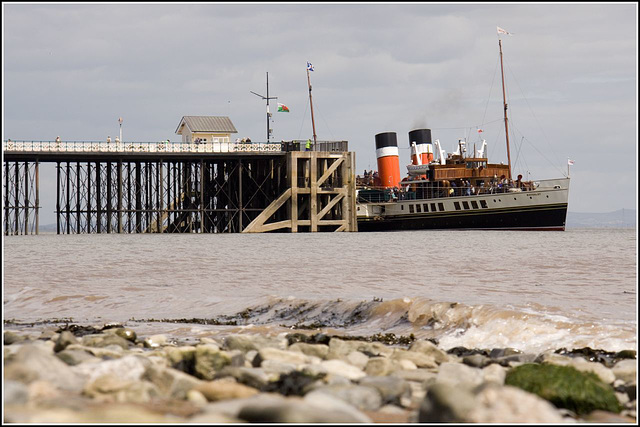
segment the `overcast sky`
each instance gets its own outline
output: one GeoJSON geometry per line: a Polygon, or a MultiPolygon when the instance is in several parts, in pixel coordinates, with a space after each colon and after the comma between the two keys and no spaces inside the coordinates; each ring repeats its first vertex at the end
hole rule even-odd
{"type": "MultiPolygon", "coordinates": [[[[3,4],[3,140],[52,140],[59,134],[63,140],[101,140],[118,135],[118,117],[123,117],[123,139],[137,141],[181,140],[174,132],[183,115],[229,115],[240,136],[266,142],[265,102],[249,91],[265,94],[268,71],[270,95],[289,107],[290,113],[274,113],[272,141],[312,138],[305,61],[313,63],[311,78],[316,131],[319,140],[347,140],[356,157],[358,173],[375,167],[375,135],[380,132],[397,131],[402,173],[409,162],[408,131],[427,127],[450,153],[461,136],[480,147],[478,128],[482,129],[491,162],[506,161],[498,48],[497,25],[514,34],[503,38],[513,172],[534,179],[557,178],[567,174],[567,159],[572,158],[569,210],[575,212],[605,212],[637,206],[637,89],[638,9],[636,3],[602,4],[275,4],[94,4],[3,4]]],[[[54,222],[55,176],[52,168],[41,173],[42,224],[54,222]]]]}

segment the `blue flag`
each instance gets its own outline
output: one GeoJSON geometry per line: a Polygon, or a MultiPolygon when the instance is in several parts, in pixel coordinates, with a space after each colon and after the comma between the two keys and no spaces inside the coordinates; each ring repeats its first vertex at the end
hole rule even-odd
{"type": "Polygon", "coordinates": [[[309,62],[307,62],[307,70],[312,71],[314,71],[312,64],[309,62]]]}

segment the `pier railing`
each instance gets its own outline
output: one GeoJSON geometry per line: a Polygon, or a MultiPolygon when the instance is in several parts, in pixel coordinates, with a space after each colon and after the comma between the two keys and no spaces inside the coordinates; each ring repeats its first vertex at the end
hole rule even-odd
{"type": "MultiPolygon", "coordinates": [[[[305,141],[284,141],[275,143],[255,142],[248,143],[244,142],[204,142],[196,143],[163,141],[159,142],[134,142],[120,141],[116,142],[96,141],[49,141],[5,140],[2,146],[3,151],[79,153],[84,152],[135,153],[224,153],[247,152],[272,152],[305,151],[305,141]]],[[[347,141],[320,141],[312,146],[311,151],[348,151],[347,141]]]]}

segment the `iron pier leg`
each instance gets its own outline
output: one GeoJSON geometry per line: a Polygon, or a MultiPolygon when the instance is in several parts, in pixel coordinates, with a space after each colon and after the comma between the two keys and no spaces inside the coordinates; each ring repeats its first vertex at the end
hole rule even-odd
{"type": "Polygon", "coordinates": [[[39,233],[39,212],[40,208],[39,203],[39,162],[40,161],[36,160],[35,167],[35,234],[38,235],[39,233]]]}
{"type": "Polygon", "coordinates": [[[25,184],[25,213],[24,234],[27,235],[29,231],[28,227],[29,219],[29,176],[28,172],[29,168],[28,162],[25,162],[24,166],[25,168],[24,174],[25,184]]]}
{"type": "Polygon", "coordinates": [[[81,232],[81,181],[80,177],[81,173],[81,167],[80,162],[77,162],[76,167],[76,230],[79,235],[81,232]]]}
{"type": "Polygon", "coordinates": [[[102,226],[101,222],[102,212],[102,202],[101,179],[101,164],[98,162],[96,162],[96,198],[97,204],[96,208],[97,212],[97,232],[98,234],[102,232],[102,226]]]}
{"type": "Polygon", "coordinates": [[[66,210],[65,208],[66,213],[65,218],[66,216],[66,233],[71,235],[71,222],[70,218],[71,210],[70,200],[71,196],[70,191],[70,179],[71,181],[70,172],[70,162],[67,162],[66,171],[66,210]]]}
{"type": "Polygon", "coordinates": [[[91,188],[92,184],[91,183],[91,163],[87,161],[87,223],[86,225],[87,229],[87,233],[91,233],[91,211],[92,207],[91,188]]]}
{"type": "Polygon", "coordinates": [[[123,233],[122,212],[123,208],[122,204],[123,198],[123,190],[122,167],[122,161],[123,160],[119,159],[117,169],[117,195],[118,199],[117,210],[118,211],[117,216],[117,221],[118,233],[123,233]]]}
{"type": "Polygon", "coordinates": [[[107,233],[111,233],[112,229],[112,164],[110,160],[106,164],[107,191],[106,201],[107,219],[106,228],[107,226],[107,233]]]}
{"type": "Polygon", "coordinates": [[[60,162],[57,162],[57,188],[56,207],[57,229],[57,234],[60,234],[60,187],[61,183],[60,176],[60,162]]]}

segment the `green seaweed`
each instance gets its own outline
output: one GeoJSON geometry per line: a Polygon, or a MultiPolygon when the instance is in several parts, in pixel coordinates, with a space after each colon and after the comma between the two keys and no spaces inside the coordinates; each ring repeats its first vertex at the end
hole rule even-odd
{"type": "Polygon", "coordinates": [[[603,382],[594,374],[590,372],[582,372],[570,366],[560,366],[548,364],[525,364],[514,368],[507,373],[505,384],[517,387],[546,399],[557,407],[569,409],[579,415],[587,414],[595,410],[602,410],[617,413],[622,409],[611,387],[603,382]]]}

